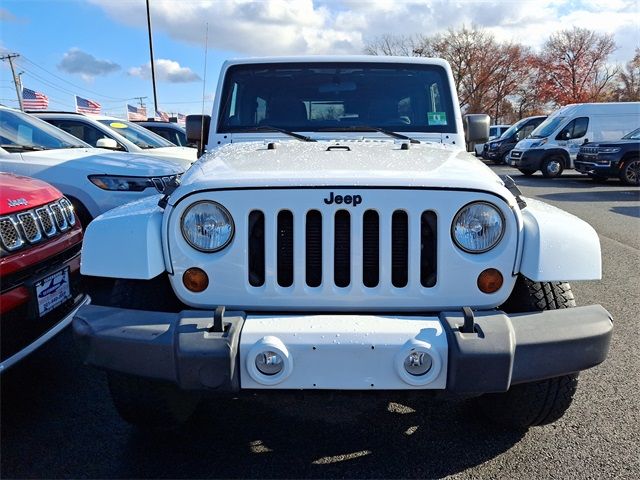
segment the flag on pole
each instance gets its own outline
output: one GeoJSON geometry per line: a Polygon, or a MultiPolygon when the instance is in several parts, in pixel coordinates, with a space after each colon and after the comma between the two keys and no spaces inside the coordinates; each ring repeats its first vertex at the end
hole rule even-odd
{"type": "Polygon", "coordinates": [[[26,110],[44,110],[48,108],[49,102],[48,98],[45,94],[23,87],[22,90],[23,105],[26,110]]]}
{"type": "Polygon", "coordinates": [[[75,97],[76,103],[76,112],[80,113],[93,114],[100,114],[101,106],[98,102],[80,97],[76,95],[75,97]]]}
{"type": "Polygon", "coordinates": [[[186,124],[186,115],[179,113],[177,115],[177,123],[184,125],[186,124]]]}
{"type": "Polygon", "coordinates": [[[169,122],[169,117],[168,113],[161,111],[157,110],[155,111],[156,115],[155,115],[158,119],[159,117],[161,121],[169,122]]]}
{"type": "Polygon", "coordinates": [[[143,121],[147,120],[147,112],[145,107],[137,107],[127,104],[127,115],[129,121],[143,121]]]}

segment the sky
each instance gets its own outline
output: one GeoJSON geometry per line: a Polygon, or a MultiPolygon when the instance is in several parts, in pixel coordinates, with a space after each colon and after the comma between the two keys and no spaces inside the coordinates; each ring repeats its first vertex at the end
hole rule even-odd
{"type": "MultiPolygon", "coordinates": [[[[519,42],[538,50],[552,32],[576,26],[614,35],[618,48],[610,59],[613,63],[625,64],[640,45],[640,0],[472,0],[468,1],[430,0],[150,0],[159,109],[171,113],[200,113],[209,112],[221,65],[226,59],[253,56],[323,54],[363,54],[366,43],[381,35],[433,34],[452,28],[474,25],[487,29],[499,40],[519,42]],[[205,71],[205,44],[207,48],[205,71]]],[[[50,98],[50,109],[74,110],[74,94],[97,101],[106,113],[124,116],[127,103],[138,106],[140,96],[152,111],[153,93],[151,84],[145,0],[0,0],[0,52],[17,53],[16,68],[25,87],[45,93],[50,98]]],[[[0,65],[0,104],[18,106],[10,69],[6,61],[0,65]]]]}

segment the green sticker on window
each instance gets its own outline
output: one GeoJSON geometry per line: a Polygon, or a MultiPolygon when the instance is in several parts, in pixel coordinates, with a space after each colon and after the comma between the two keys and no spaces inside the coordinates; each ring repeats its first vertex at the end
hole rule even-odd
{"type": "Polygon", "coordinates": [[[446,114],[445,112],[428,112],[428,124],[431,125],[447,125],[447,121],[446,114]]]}

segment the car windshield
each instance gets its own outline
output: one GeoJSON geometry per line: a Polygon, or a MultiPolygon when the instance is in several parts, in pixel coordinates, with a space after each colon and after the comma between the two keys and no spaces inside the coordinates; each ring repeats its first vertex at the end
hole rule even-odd
{"type": "Polygon", "coordinates": [[[566,118],[563,116],[550,116],[536,128],[530,135],[531,138],[545,138],[551,135],[564,120],[566,118]]]}
{"type": "Polygon", "coordinates": [[[39,119],[27,114],[13,110],[5,109],[0,109],[0,146],[8,151],[26,151],[71,148],[90,148],[90,146],[71,135],[39,119]]]}
{"type": "Polygon", "coordinates": [[[622,137],[622,139],[640,140],[640,128],[636,128],[638,129],[634,130],[631,132],[622,137]]]}
{"type": "Polygon", "coordinates": [[[522,119],[514,124],[505,131],[500,137],[500,139],[504,139],[508,138],[517,133],[528,120],[527,118],[523,119],[522,119]]]}
{"type": "Polygon", "coordinates": [[[99,122],[107,126],[127,139],[139,147],[145,149],[168,147],[174,147],[174,145],[158,135],[134,123],[118,119],[100,119],[99,122]]]}
{"type": "Polygon", "coordinates": [[[218,124],[218,132],[253,132],[262,127],[276,127],[290,131],[321,132],[357,127],[377,127],[392,131],[456,133],[456,125],[447,74],[444,68],[432,65],[369,63],[339,63],[299,63],[236,65],[228,70],[221,95],[222,103],[218,124]]]}

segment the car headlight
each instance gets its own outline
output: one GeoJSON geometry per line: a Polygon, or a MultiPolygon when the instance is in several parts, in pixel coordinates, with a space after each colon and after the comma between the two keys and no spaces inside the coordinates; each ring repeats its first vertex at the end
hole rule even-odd
{"type": "Polygon", "coordinates": [[[138,192],[143,191],[147,188],[155,188],[155,187],[151,178],[143,177],[124,176],[102,175],[91,175],[88,178],[93,184],[104,190],[115,191],[134,191],[138,192]]]}
{"type": "Polygon", "coordinates": [[[222,249],[228,245],[232,239],[235,229],[232,217],[228,211],[221,205],[212,201],[199,201],[188,207],[182,216],[181,223],[181,228],[183,236],[187,243],[197,250],[205,252],[214,252],[222,249]]]}
{"type": "Polygon", "coordinates": [[[547,138],[543,138],[545,139],[531,143],[530,148],[534,148],[542,146],[547,143],[548,139],[547,138]]]}
{"type": "Polygon", "coordinates": [[[454,218],[452,225],[451,232],[452,238],[456,245],[462,250],[469,253],[481,253],[489,251],[499,243],[504,233],[504,217],[498,208],[487,202],[473,202],[460,209],[454,218]]]}
{"type": "Polygon", "coordinates": [[[599,147],[598,149],[598,153],[607,154],[617,153],[621,151],[621,147],[599,147]]]}

